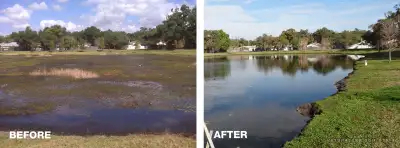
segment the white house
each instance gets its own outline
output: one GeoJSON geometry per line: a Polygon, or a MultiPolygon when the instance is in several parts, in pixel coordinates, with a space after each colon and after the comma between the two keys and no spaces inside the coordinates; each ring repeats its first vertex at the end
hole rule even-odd
{"type": "Polygon", "coordinates": [[[286,46],[281,50],[286,51],[290,50],[291,49],[287,46],[286,46]]]}
{"type": "Polygon", "coordinates": [[[243,46],[241,47],[251,52],[255,51],[256,47],[257,46],[243,46]]]}
{"type": "Polygon", "coordinates": [[[11,43],[0,43],[0,49],[6,51],[10,49],[15,47],[19,47],[18,43],[14,42],[9,42],[11,43]]]}
{"type": "Polygon", "coordinates": [[[147,49],[147,47],[142,45],[139,43],[138,42],[138,46],[134,45],[137,43],[135,42],[129,42],[128,47],[127,45],[127,50],[143,49],[147,49]]]}
{"type": "Polygon", "coordinates": [[[305,47],[307,47],[307,49],[320,49],[321,45],[320,43],[313,43],[309,44],[305,47]]]}
{"type": "Polygon", "coordinates": [[[165,46],[167,44],[165,42],[161,41],[159,42],[155,45],[161,46],[165,46]]]}
{"type": "Polygon", "coordinates": [[[86,48],[91,47],[91,44],[87,43],[85,43],[84,46],[86,48]]]}
{"type": "Polygon", "coordinates": [[[376,48],[370,44],[365,42],[366,41],[362,41],[356,44],[354,44],[348,47],[348,49],[367,49],[376,48]]]}

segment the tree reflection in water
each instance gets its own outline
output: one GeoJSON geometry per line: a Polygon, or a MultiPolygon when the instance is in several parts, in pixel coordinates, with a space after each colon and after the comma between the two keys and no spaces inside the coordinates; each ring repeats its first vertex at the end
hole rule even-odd
{"type": "Polygon", "coordinates": [[[282,73],[286,75],[294,77],[299,72],[308,72],[310,69],[321,75],[326,75],[334,71],[335,69],[340,68],[345,70],[352,69],[353,61],[344,55],[271,55],[263,56],[243,55],[238,56],[233,56],[213,58],[205,58],[205,80],[214,79],[224,79],[230,75],[231,71],[231,62],[239,59],[239,64],[242,70],[246,70],[246,60],[254,60],[257,68],[260,72],[268,73],[277,68],[281,69],[282,73]]]}

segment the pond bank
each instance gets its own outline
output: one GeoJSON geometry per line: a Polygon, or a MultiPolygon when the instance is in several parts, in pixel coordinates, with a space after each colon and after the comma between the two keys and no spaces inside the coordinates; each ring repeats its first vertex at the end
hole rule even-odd
{"type": "MultiPolygon", "coordinates": [[[[295,50],[297,51],[271,51],[253,52],[234,52],[216,53],[205,53],[204,55],[206,58],[218,56],[241,55],[260,55],[279,54],[361,54],[372,53],[376,53],[379,51],[377,50],[311,50],[301,51],[295,50]]],[[[385,52],[387,51],[382,50],[381,52],[385,52]]]]}
{"type": "Polygon", "coordinates": [[[365,66],[363,61],[358,61],[354,67],[354,71],[346,81],[346,90],[337,92],[337,94],[316,102],[317,107],[322,110],[322,113],[314,117],[303,130],[301,134],[293,140],[286,143],[283,147],[400,147],[400,94],[400,60],[395,60],[391,62],[384,60],[368,60],[368,66],[365,66]]]}

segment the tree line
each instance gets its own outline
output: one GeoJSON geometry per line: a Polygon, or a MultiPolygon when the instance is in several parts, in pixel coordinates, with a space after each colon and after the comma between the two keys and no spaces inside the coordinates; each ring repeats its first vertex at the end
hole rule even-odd
{"type": "Polygon", "coordinates": [[[253,40],[247,40],[243,38],[235,39],[230,39],[228,34],[221,30],[205,30],[204,34],[205,50],[207,52],[225,52],[229,49],[240,49],[244,46],[251,45],[255,45],[258,50],[281,50],[288,47],[294,50],[306,50],[308,45],[312,43],[318,43],[320,49],[347,49],[352,45],[364,40],[366,44],[372,45],[379,49],[392,49],[399,46],[400,36],[399,30],[400,20],[400,4],[394,6],[395,11],[390,11],[385,14],[385,18],[377,21],[378,22],[369,26],[370,30],[362,30],[358,29],[350,30],[346,30],[339,33],[325,27],[318,29],[314,32],[310,32],[302,29],[298,30],[292,28],[282,31],[279,36],[275,36],[264,34],[253,40]]]}
{"type": "Polygon", "coordinates": [[[100,49],[124,49],[129,43],[129,41],[134,41],[136,46],[140,44],[149,48],[147,49],[180,49],[184,48],[188,49],[192,49],[196,47],[196,7],[191,8],[187,5],[183,5],[179,8],[171,9],[171,14],[167,16],[165,21],[153,28],[141,27],[137,32],[129,33],[122,31],[114,31],[110,30],[102,31],[98,28],[94,26],[88,27],[81,31],[70,32],[66,30],[66,28],[59,25],[55,25],[50,27],[45,27],[43,30],[35,31],[28,27],[23,31],[13,32],[7,36],[0,36],[0,42],[9,42],[16,41],[20,46],[15,50],[30,51],[40,48],[46,51],[51,51],[58,48],[63,50],[80,49],[84,49],[86,44],[90,44],[90,46],[96,46],[100,49]],[[165,43],[165,46],[158,46],[159,41],[165,43]]]}

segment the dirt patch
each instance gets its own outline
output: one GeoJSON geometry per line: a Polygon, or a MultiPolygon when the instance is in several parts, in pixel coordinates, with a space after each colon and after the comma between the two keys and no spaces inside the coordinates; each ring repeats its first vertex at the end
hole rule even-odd
{"type": "Polygon", "coordinates": [[[305,104],[304,104],[298,107],[297,108],[296,110],[302,115],[304,116],[313,117],[316,115],[318,115],[322,113],[322,110],[319,109],[318,104],[314,103],[307,103],[305,104]]]}
{"type": "Polygon", "coordinates": [[[103,84],[118,85],[122,85],[130,87],[148,88],[155,89],[162,89],[162,85],[160,83],[149,81],[128,81],[124,82],[110,81],[100,81],[97,83],[103,84]]]}

